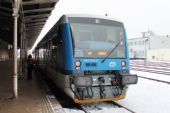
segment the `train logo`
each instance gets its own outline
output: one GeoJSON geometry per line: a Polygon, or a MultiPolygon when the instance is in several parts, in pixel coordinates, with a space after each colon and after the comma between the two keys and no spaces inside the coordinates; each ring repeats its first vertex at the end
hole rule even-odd
{"type": "Polygon", "coordinates": [[[116,62],[110,62],[109,65],[109,67],[116,67],[116,62]]]}

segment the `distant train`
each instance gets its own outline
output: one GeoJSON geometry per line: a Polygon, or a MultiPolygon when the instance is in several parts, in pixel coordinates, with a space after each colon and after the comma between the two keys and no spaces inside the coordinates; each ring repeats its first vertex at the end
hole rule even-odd
{"type": "Polygon", "coordinates": [[[35,56],[39,66],[54,83],[77,103],[83,103],[103,101],[112,101],[121,99],[125,98],[126,92],[129,84],[136,84],[138,79],[136,75],[131,75],[129,71],[129,61],[127,41],[125,30],[122,22],[117,21],[110,19],[107,17],[100,17],[80,15],[63,15],[59,20],[52,28],[44,37],[37,46],[35,52],[35,56]]]}

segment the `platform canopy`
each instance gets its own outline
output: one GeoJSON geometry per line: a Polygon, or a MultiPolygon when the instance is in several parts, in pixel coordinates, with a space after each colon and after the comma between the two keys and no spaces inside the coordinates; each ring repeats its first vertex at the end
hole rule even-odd
{"type": "MultiPolygon", "coordinates": [[[[23,35],[20,35],[24,32],[26,39],[27,44],[26,45],[27,47],[25,48],[29,49],[32,47],[48,18],[51,14],[51,11],[54,9],[55,5],[58,1],[59,0],[18,0],[20,5],[19,6],[18,28],[18,45],[20,45],[20,37],[23,35]]],[[[13,12],[14,0],[0,0],[0,39],[12,44],[13,40],[13,30],[14,26],[13,21],[13,12]]]]}

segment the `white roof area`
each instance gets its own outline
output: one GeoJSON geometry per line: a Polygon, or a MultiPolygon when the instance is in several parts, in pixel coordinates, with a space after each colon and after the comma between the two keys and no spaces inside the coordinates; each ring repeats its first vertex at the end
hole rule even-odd
{"type": "Polygon", "coordinates": [[[113,20],[119,22],[123,22],[121,20],[108,16],[99,15],[85,14],[66,14],[62,16],[71,17],[80,17],[93,18],[97,18],[109,20],[113,20]]]}

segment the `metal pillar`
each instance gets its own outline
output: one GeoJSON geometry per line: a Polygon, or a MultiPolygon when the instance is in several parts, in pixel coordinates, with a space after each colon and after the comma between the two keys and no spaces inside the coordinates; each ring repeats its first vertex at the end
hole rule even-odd
{"type": "Polygon", "coordinates": [[[18,0],[15,0],[14,3],[13,13],[14,19],[14,32],[13,47],[14,54],[13,59],[13,67],[14,65],[13,70],[13,98],[17,98],[18,96],[18,81],[17,77],[18,79],[17,71],[18,73],[17,66],[17,29],[18,15],[18,0]]]}
{"type": "Polygon", "coordinates": [[[20,71],[19,78],[22,78],[23,74],[23,41],[24,35],[23,26],[24,26],[22,22],[20,32],[21,33],[20,42],[20,69],[19,67],[20,71]]]}
{"type": "Polygon", "coordinates": [[[23,31],[22,44],[22,50],[21,55],[22,65],[21,69],[22,67],[22,75],[24,72],[24,44],[25,34],[24,36],[25,33],[23,31]]]}
{"type": "Polygon", "coordinates": [[[24,68],[24,30],[22,34],[21,32],[22,36],[21,34],[22,38],[21,39],[21,44],[20,57],[20,69],[21,67],[20,72],[20,74],[23,78],[24,68]]]}
{"type": "Polygon", "coordinates": [[[23,46],[23,72],[25,72],[26,65],[25,61],[26,62],[27,55],[26,54],[26,42],[25,33],[24,33],[23,46]]]}
{"type": "Polygon", "coordinates": [[[22,46],[22,42],[23,36],[21,31],[20,44],[20,69],[19,67],[20,71],[19,78],[23,77],[22,76],[22,48],[23,50],[22,46]]]}

